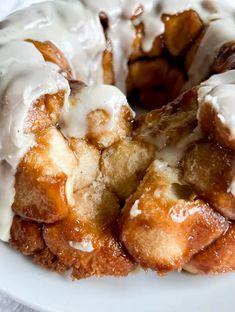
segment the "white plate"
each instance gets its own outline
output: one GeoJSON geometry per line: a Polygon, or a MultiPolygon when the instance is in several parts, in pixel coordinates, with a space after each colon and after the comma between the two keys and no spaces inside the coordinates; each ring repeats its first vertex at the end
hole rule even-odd
{"type": "Polygon", "coordinates": [[[91,278],[84,280],[73,282],[69,279],[47,271],[30,262],[29,260],[9,248],[6,244],[0,243],[0,289],[2,290],[20,302],[42,312],[111,312],[124,312],[128,311],[143,312],[211,312],[220,311],[225,312],[234,310],[234,300],[235,278],[234,273],[216,276],[195,276],[184,273],[173,273],[166,277],[158,277],[155,273],[151,272],[146,273],[142,271],[137,273],[132,273],[126,278],[91,278]]]}

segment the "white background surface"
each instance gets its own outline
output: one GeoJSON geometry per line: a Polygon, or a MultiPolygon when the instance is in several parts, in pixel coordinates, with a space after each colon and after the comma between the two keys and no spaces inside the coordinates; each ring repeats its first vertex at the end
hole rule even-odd
{"type": "MultiPolygon", "coordinates": [[[[147,312],[230,312],[234,310],[235,273],[216,276],[196,276],[184,273],[172,273],[165,277],[157,277],[154,272],[144,272],[132,273],[126,278],[115,279],[110,277],[100,278],[91,278],[73,282],[69,279],[47,271],[34,264],[29,260],[7,246],[6,244],[0,243],[0,288],[20,301],[27,302],[31,307],[44,312],[147,312]]],[[[26,312],[20,309],[16,310],[0,310],[2,312],[26,312]]]]}

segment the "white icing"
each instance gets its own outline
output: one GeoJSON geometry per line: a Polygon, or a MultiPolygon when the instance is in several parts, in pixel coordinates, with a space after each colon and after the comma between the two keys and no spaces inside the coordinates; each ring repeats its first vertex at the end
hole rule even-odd
{"type": "Polygon", "coordinates": [[[5,160],[13,167],[17,167],[18,160],[22,157],[32,144],[33,140],[32,136],[26,135],[24,133],[24,125],[30,107],[34,101],[44,94],[50,94],[55,93],[59,90],[65,90],[68,88],[67,81],[53,69],[47,65],[35,66],[15,65],[9,66],[9,74],[5,74],[0,86],[1,104],[0,133],[0,159],[5,160]]]}
{"type": "Polygon", "coordinates": [[[136,200],[131,208],[130,213],[131,218],[134,218],[141,214],[142,212],[139,208],[139,200],[136,200]]]}
{"type": "Polygon", "coordinates": [[[69,245],[73,248],[80,251],[87,252],[92,252],[94,249],[93,245],[91,240],[85,239],[80,242],[70,241],[69,240],[69,245]]]}
{"type": "MultiPolygon", "coordinates": [[[[9,41],[14,38],[22,39],[29,38],[44,41],[48,40],[53,42],[65,55],[73,69],[74,75],[88,84],[102,83],[102,68],[101,64],[102,54],[105,48],[105,40],[102,28],[99,19],[99,14],[102,10],[108,16],[109,20],[108,36],[111,41],[113,48],[113,55],[116,83],[119,88],[125,91],[125,79],[127,72],[127,61],[132,49],[132,45],[135,35],[135,31],[134,24],[144,23],[145,27],[145,35],[143,39],[143,46],[144,50],[149,50],[156,36],[160,34],[164,31],[164,26],[161,20],[162,13],[174,14],[183,10],[192,8],[197,11],[206,22],[215,16],[202,4],[207,0],[166,0],[147,0],[143,1],[135,0],[102,0],[96,1],[92,0],[70,1],[57,0],[39,4],[35,4],[28,8],[17,12],[11,15],[7,19],[8,23],[0,32],[3,42],[9,41]],[[133,22],[130,20],[139,4],[143,9],[143,13],[133,22]]],[[[217,17],[231,16],[235,5],[229,0],[222,1],[214,0],[213,5],[217,13],[217,17]]]]}
{"type": "Polygon", "coordinates": [[[23,10],[18,11],[9,16],[6,20],[1,23],[3,27],[0,31],[0,43],[8,42],[13,39],[32,39],[42,41],[52,41],[64,54],[71,66],[73,70],[74,77],[84,81],[88,84],[93,84],[102,81],[103,74],[101,64],[102,58],[102,54],[105,48],[105,39],[98,15],[93,13],[78,1],[69,1],[71,2],[57,0],[56,2],[51,1],[44,3],[35,4],[23,10]]]}
{"type": "Polygon", "coordinates": [[[126,89],[125,82],[127,74],[127,61],[132,49],[132,44],[134,40],[135,36],[135,29],[133,23],[129,20],[135,10],[136,5],[138,2],[134,0],[124,1],[115,0],[109,1],[111,0],[92,1],[94,0],[83,0],[84,5],[86,5],[97,16],[102,10],[108,16],[109,20],[108,36],[111,41],[112,46],[113,58],[113,64],[115,76],[115,83],[123,92],[126,89]]]}
{"type": "Polygon", "coordinates": [[[234,178],[230,185],[227,191],[227,192],[233,194],[231,195],[235,196],[235,180],[234,178]]]}
{"type": "Polygon", "coordinates": [[[227,42],[235,40],[235,36],[234,31],[235,27],[235,23],[234,19],[230,19],[226,18],[227,19],[221,19],[211,22],[207,29],[205,34],[203,37],[197,52],[194,58],[191,66],[188,73],[189,77],[189,82],[184,88],[186,89],[196,85],[199,83],[209,74],[210,68],[215,58],[216,54],[221,47],[227,42]]]}
{"type": "Polygon", "coordinates": [[[235,107],[234,103],[235,95],[235,70],[231,70],[224,73],[212,76],[212,77],[200,85],[198,92],[198,98],[199,106],[198,117],[200,123],[200,109],[204,103],[211,104],[221,121],[230,131],[230,139],[234,141],[235,135],[235,107]]]}
{"type": "Polygon", "coordinates": [[[133,41],[135,37],[135,29],[134,25],[141,23],[144,23],[145,33],[143,40],[143,50],[148,51],[151,49],[154,39],[164,31],[164,25],[161,20],[161,16],[163,12],[165,13],[174,14],[180,11],[191,8],[195,9],[203,18],[207,19],[212,14],[202,7],[203,0],[153,0],[146,0],[142,1],[136,0],[101,0],[97,1],[91,0],[82,0],[83,3],[96,14],[102,11],[105,12],[109,19],[109,23],[108,36],[111,41],[113,49],[113,57],[115,78],[116,84],[121,90],[125,91],[125,83],[127,72],[127,61],[132,49],[133,41]],[[143,8],[143,12],[135,21],[130,21],[130,17],[134,14],[135,10],[140,4],[143,8]]]}
{"type": "Polygon", "coordinates": [[[124,105],[129,107],[127,100],[125,96],[120,90],[113,86],[109,85],[101,85],[103,84],[90,87],[83,87],[81,91],[71,96],[68,105],[64,106],[61,119],[62,120],[61,124],[62,132],[67,136],[79,138],[85,138],[87,131],[87,118],[90,112],[94,111],[98,109],[102,109],[109,114],[109,121],[104,125],[104,129],[108,131],[114,131],[116,127],[119,122],[121,109],[124,105]]]}
{"type": "MultiPolygon", "coordinates": [[[[91,85],[102,82],[102,54],[105,48],[105,40],[99,17],[99,12],[105,12],[109,19],[108,37],[111,41],[113,49],[113,59],[116,84],[121,90],[125,91],[125,81],[127,73],[127,61],[131,52],[133,41],[135,37],[135,25],[139,23],[144,23],[145,29],[145,35],[143,39],[143,47],[146,51],[150,50],[155,37],[164,31],[164,25],[161,21],[161,17],[162,13],[174,14],[189,8],[195,9],[204,20],[210,20],[213,14],[202,5],[205,0],[166,0],[147,0],[143,1],[135,0],[102,0],[96,1],[92,0],[70,1],[57,0],[39,4],[35,4],[28,8],[17,12],[9,16],[6,24],[0,32],[1,41],[4,42],[14,39],[24,39],[29,38],[42,41],[48,40],[53,42],[64,54],[72,67],[74,76],[91,85]],[[143,12],[135,21],[131,21],[130,19],[141,4],[143,12]]],[[[231,8],[235,6],[228,0],[222,1],[213,1],[218,17],[231,15],[231,8]]]]}
{"type": "Polygon", "coordinates": [[[14,188],[14,177],[17,166],[20,160],[34,142],[33,136],[24,134],[25,121],[32,103],[41,96],[45,94],[55,93],[59,90],[65,90],[69,93],[69,88],[68,83],[63,76],[59,74],[57,66],[46,63],[39,52],[31,44],[20,41],[14,41],[0,47],[0,141],[0,174],[2,186],[0,188],[0,201],[1,205],[0,214],[0,240],[8,240],[10,227],[12,220],[11,206],[14,200],[15,191],[14,188]]]}

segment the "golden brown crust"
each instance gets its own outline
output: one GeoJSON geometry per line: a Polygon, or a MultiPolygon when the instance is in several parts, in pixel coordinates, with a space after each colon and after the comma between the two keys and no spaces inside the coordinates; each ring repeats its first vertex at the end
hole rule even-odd
{"type": "Polygon", "coordinates": [[[198,194],[208,202],[214,208],[226,217],[233,220],[235,217],[235,198],[229,191],[230,184],[231,184],[234,172],[233,173],[234,158],[233,154],[227,150],[221,148],[210,142],[200,142],[192,145],[186,152],[181,164],[183,175],[183,180],[194,188],[198,194]]]}
{"type": "Polygon", "coordinates": [[[140,60],[136,62],[134,62],[129,65],[129,69],[127,81],[127,90],[128,88],[135,89],[133,88],[140,89],[147,87],[160,87],[164,86],[164,84],[169,67],[169,63],[168,63],[167,59],[162,57],[163,58],[158,58],[151,60],[140,60]]]}
{"type": "Polygon", "coordinates": [[[61,273],[66,272],[67,268],[64,264],[60,263],[57,257],[51,253],[45,244],[42,234],[42,225],[35,222],[27,221],[18,216],[15,216],[11,227],[11,233],[10,246],[19,251],[26,256],[30,256],[33,261],[47,269],[61,273]]]}
{"type": "Polygon", "coordinates": [[[175,144],[184,136],[189,134],[196,127],[197,123],[196,117],[198,105],[197,100],[197,93],[195,88],[185,93],[180,96],[174,101],[161,109],[157,109],[145,114],[141,116],[135,120],[133,132],[133,137],[149,142],[156,142],[159,148],[161,148],[168,144],[175,144]]]}
{"type": "Polygon", "coordinates": [[[47,245],[53,254],[57,255],[61,263],[72,268],[73,272],[72,274],[74,278],[83,278],[94,275],[105,275],[124,276],[128,274],[135,266],[117,238],[115,229],[113,226],[119,212],[119,205],[116,197],[111,192],[107,190],[102,182],[97,182],[90,187],[82,190],[76,193],[76,205],[65,220],[56,223],[56,224],[45,226],[44,231],[44,238],[47,245]]]}
{"type": "Polygon", "coordinates": [[[150,268],[161,273],[165,273],[176,269],[180,270],[185,263],[196,253],[208,245],[222,234],[227,229],[228,225],[227,221],[220,215],[212,210],[209,205],[193,196],[192,190],[178,181],[178,175],[177,171],[172,169],[162,162],[155,161],[150,167],[143,181],[140,185],[136,193],[131,196],[127,201],[120,218],[120,231],[121,239],[128,251],[141,266],[145,268],[150,268]]]}
{"type": "Polygon", "coordinates": [[[78,220],[77,222],[67,219],[53,226],[47,226],[44,232],[44,238],[51,251],[59,257],[60,262],[69,267],[72,268],[72,277],[79,279],[95,275],[98,276],[106,275],[119,276],[126,276],[135,267],[130,258],[124,250],[111,229],[106,229],[104,233],[99,237],[85,226],[85,229],[80,223],[79,232],[76,229],[78,225],[78,220]],[[92,239],[94,250],[89,252],[80,251],[72,248],[69,242],[81,242],[83,236],[92,239]]]}
{"type": "Polygon", "coordinates": [[[220,237],[213,243],[203,250],[194,256],[192,258],[189,263],[184,266],[184,270],[185,270],[191,273],[198,274],[217,274],[235,271],[235,225],[231,224],[227,232],[220,237]]]}
{"type": "Polygon", "coordinates": [[[25,123],[24,132],[27,134],[33,133],[36,134],[41,131],[51,126],[55,125],[59,120],[60,115],[62,107],[63,107],[65,91],[59,91],[58,93],[52,94],[47,94],[41,97],[35,101],[30,109],[27,117],[25,123]]]}
{"type": "Polygon", "coordinates": [[[32,257],[33,262],[40,265],[44,268],[61,274],[66,272],[69,268],[62,263],[60,262],[59,258],[55,255],[47,248],[44,249],[34,254],[32,257]]]}
{"type": "Polygon", "coordinates": [[[44,249],[45,245],[44,241],[42,237],[41,225],[35,222],[32,222],[24,220],[20,217],[19,216],[15,216],[12,223],[11,230],[11,238],[10,243],[15,249],[19,250],[22,254],[27,255],[32,255],[37,252],[44,249]]]}
{"type": "Polygon", "coordinates": [[[212,66],[212,70],[216,73],[222,73],[229,70],[235,69],[235,57],[234,59],[235,53],[235,42],[233,41],[234,42],[229,42],[223,45],[220,49],[216,57],[213,65],[212,66]]]}
{"type": "Polygon", "coordinates": [[[168,15],[164,14],[162,18],[165,25],[164,40],[167,48],[170,53],[175,57],[182,56],[197,37],[200,33],[202,31],[203,25],[201,20],[197,13],[193,10],[189,10],[175,15],[168,15]]]}
{"type": "Polygon", "coordinates": [[[37,144],[30,149],[23,158],[18,165],[15,182],[15,199],[13,204],[13,208],[16,213],[26,218],[40,222],[51,223],[62,219],[67,215],[69,208],[69,204],[72,188],[70,185],[73,181],[73,172],[76,168],[77,163],[74,155],[67,145],[64,139],[57,129],[53,128],[49,128],[37,136],[37,144]],[[63,162],[64,166],[60,167],[63,162]],[[71,190],[69,194],[69,186],[71,190]]]}
{"type": "MultiPolygon", "coordinates": [[[[145,171],[155,157],[156,149],[177,145],[183,138],[188,137],[197,125],[197,88],[185,93],[164,107],[146,114],[137,119],[132,133],[132,115],[128,106],[123,105],[119,120],[111,131],[106,131],[111,116],[103,108],[91,111],[87,119],[87,135],[83,140],[65,139],[56,127],[64,101],[65,91],[43,96],[33,104],[26,121],[25,134],[35,134],[36,143],[22,159],[17,169],[15,189],[16,193],[13,209],[18,215],[13,219],[10,244],[22,253],[44,267],[62,273],[71,268],[73,277],[78,279],[96,275],[125,276],[136,267],[135,260],[145,269],[150,268],[163,274],[176,269],[180,270],[190,260],[185,268],[193,272],[216,273],[234,270],[233,259],[234,225],[224,234],[230,225],[223,216],[213,210],[211,205],[228,218],[235,219],[235,201],[230,189],[233,173],[234,154],[229,150],[215,144],[234,149],[235,145],[229,141],[229,133],[219,121],[215,112],[205,105],[201,109],[200,123],[208,139],[217,143],[199,142],[192,144],[181,162],[182,174],[161,161],[156,161],[145,171]],[[120,217],[120,203],[127,199],[126,204],[120,217]],[[119,230],[116,222],[119,217],[119,230]]],[[[186,80],[186,72],[190,67],[206,28],[195,11],[189,10],[175,15],[162,15],[166,33],[155,38],[150,52],[144,51],[143,43],[145,32],[143,23],[136,26],[136,34],[128,64],[127,93],[137,101],[149,108],[160,107],[178,96],[186,80]]],[[[45,60],[57,64],[71,84],[71,96],[77,93],[84,84],[72,79],[72,70],[62,52],[50,42],[28,40],[41,52],[45,60]]],[[[103,12],[100,16],[106,39],[106,46],[102,60],[104,83],[115,84],[112,47],[107,32],[108,18],[103,12]]],[[[233,42],[221,48],[213,66],[214,72],[221,72],[233,68],[233,42]]],[[[138,5],[131,19],[136,19],[144,8],[138,5]]]]}

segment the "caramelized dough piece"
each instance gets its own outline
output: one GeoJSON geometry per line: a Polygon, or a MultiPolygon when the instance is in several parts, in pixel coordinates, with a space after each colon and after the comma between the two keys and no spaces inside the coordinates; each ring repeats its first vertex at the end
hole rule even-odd
{"type": "Polygon", "coordinates": [[[225,44],[220,48],[220,49],[212,67],[212,70],[216,73],[222,73],[229,70],[235,69],[235,42],[229,42],[225,44]]]}
{"type": "Polygon", "coordinates": [[[174,100],[179,96],[183,86],[186,80],[185,79],[184,74],[182,70],[180,67],[172,66],[169,70],[166,77],[165,86],[168,96],[169,100],[174,100]]]}
{"type": "Polygon", "coordinates": [[[192,258],[189,263],[184,266],[184,270],[194,274],[216,274],[230,272],[235,271],[235,225],[231,224],[228,231],[220,237],[213,243],[203,250],[194,256],[192,258]]]}
{"type": "Polygon", "coordinates": [[[220,215],[212,210],[209,205],[195,197],[188,186],[182,185],[178,179],[178,172],[168,167],[165,162],[155,161],[150,167],[143,181],[140,185],[136,193],[131,196],[127,201],[122,213],[120,220],[120,237],[129,252],[140,265],[144,268],[150,268],[164,274],[175,269],[181,270],[182,266],[196,253],[216,239],[227,229],[228,225],[227,221],[220,215]]]}
{"type": "Polygon", "coordinates": [[[106,42],[106,48],[103,53],[102,61],[103,75],[103,82],[106,84],[110,84],[114,85],[115,83],[114,71],[113,66],[113,57],[112,48],[110,40],[107,39],[106,42]]]}
{"type": "Polygon", "coordinates": [[[141,24],[135,26],[135,31],[136,33],[135,38],[132,45],[132,52],[130,56],[129,57],[129,61],[135,61],[140,57],[142,56],[142,39],[144,35],[144,25],[143,23],[139,23],[141,24]]]}
{"type": "Polygon", "coordinates": [[[133,132],[134,137],[138,139],[153,143],[157,145],[159,149],[163,148],[166,145],[171,143],[176,144],[182,137],[191,133],[197,124],[196,116],[197,112],[198,105],[197,100],[197,94],[196,89],[193,89],[180,96],[174,101],[163,108],[154,110],[139,117],[135,122],[133,132]]]}
{"type": "Polygon", "coordinates": [[[21,161],[17,169],[15,184],[15,189],[16,193],[13,208],[16,213],[26,218],[40,222],[51,223],[62,219],[67,215],[68,211],[69,205],[73,200],[72,196],[73,188],[74,173],[77,165],[76,157],[69,148],[65,140],[57,129],[53,128],[49,128],[37,136],[37,144],[31,148],[21,161]]]}
{"type": "Polygon", "coordinates": [[[97,109],[92,111],[88,114],[87,121],[87,131],[86,138],[91,144],[95,145],[98,149],[102,150],[121,140],[130,135],[132,128],[133,115],[128,106],[123,105],[121,109],[120,115],[117,121],[111,130],[106,130],[104,126],[110,122],[110,116],[108,112],[103,109],[97,109]]]}
{"type": "Polygon", "coordinates": [[[233,173],[234,157],[229,151],[219,147],[212,143],[199,142],[192,145],[186,152],[181,164],[183,172],[183,178],[185,182],[193,186],[198,194],[223,215],[228,218],[234,220],[235,218],[235,197],[228,191],[233,178],[234,172],[233,173]]]}
{"type": "Polygon", "coordinates": [[[37,223],[25,220],[18,216],[15,216],[11,228],[11,238],[9,242],[12,247],[19,251],[26,256],[30,256],[35,263],[39,264],[45,268],[60,273],[66,272],[67,267],[60,263],[55,255],[52,254],[46,246],[42,234],[42,225],[37,223]]]}
{"type": "Polygon", "coordinates": [[[34,262],[40,265],[46,269],[62,274],[68,270],[68,266],[67,266],[60,262],[59,258],[55,255],[46,247],[46,248],[34,254],[32,257],[33,262],[34,262]]]}
{"type": "Polygon", "coordinates": [[[161,57],[156,59],[150,60],[140,60],[130,64],[129,69],[127,80],[127,89],[128,93],[135,88],[139,89],[147,87],[151,87],[164,86],[165,79],[169,68],[169,64],[166,58],[161,57]]]}
{"type": "Polygon", "coordinates": [[[224,124],[223,119],[222,121],[218,112],[213,106],[211,103],[210,103],[205,102],[200,104],[199,119],[201,128],[209,139],[213,140],[216,143],[218,143],[223,146],[231,149],[235,152],[235,140],[232,135],[229,128],[224,124]],[[210,122],[207,121],[209,120],[210,122]]]}
{"type": "Polygon", "coordinates": [[[29,111],[28,115],[26,119],[25,126],[24,130],[25,134],[33,133],[35,134],[57,123],[59,119],[60,115],[64,103],[64,99],[65,91],[59,91],[58,93],[52,94],[47,94],[41,97],[33,103],[29,111]]]}
{"type": "Polygon", "coordinates": [[[128,198],[136,189],[140,181],[143,177],[147,168],[153,160],[155,156],[156,148],[152,145],[147,143],[129,140],[125,140],[120,142],[113,145],[107,149],[102,153],[101,164],[101,170],[104,177],[106,183],[110,188],[113,192],[117,194],[119,198],[124,199],[128,198]]]}
{"type": "Polygon", "coordinates": [[[30,39],[28,39],[25,41],[32,43],[40,52],[43,56],[45,60],[46,61],[54,63],[58,65],[63,73],[65,74],[67,79],[72,79],[72,70],[69,64],[64,55],[52,42],[48,41],[43,42],[30,39]]]}
{"type": "Polygon", "coordinates": [[[164,14],[162,18],[165,25],[165,29],[164,38],[166,46],[169,52],[174,56],[180,56],[186,51],[190,44],[194,41],[201,31],[203,26],[202,22],[196,12],[192,10],[190,10],[174,15],[166,15],[164,14]]]}
{"type": "Polygon", "coordinates": [[[44,238],[47,245],[52,252],[59,257],[60,261],[74,270],[72,274],[74,278],[83,278],[95,275],[99,276],[103,275],[126,276],[134,267],[134,265],[118,240],[113,225],[119,213],[119,204],[115,195],[108,191],[102,182],[95,182],[89,187],[79,191],[75,194],[76,203],[73,209],[65,220],[46,226],[44,230],[44,238]]]}
{"type": "Polygon", "coordinates": [[[100,21],[103,28],[104,33],[106,41],[106,45],[105,49],[103,53],[102,59],[103,77],[103,82],[106,84],[110,84],[114,85],[115,83],[115,78],[113,64],[113,57],[112,44],[109,38],[108,37],[109,19],[105,12],[101,11],[99,14],[100,21]]]}
{"type": "Polygon", "coordinates": [[[182,71],[179,67],[172,67],[168,70],[164,83],[164,87],[155,86],[151,87],[144,87],[141,89],[135,91],[139,93],[139,96],[140,104],[145,106],[146,108],[151,110],[152,109],[160,108],[174,99],[179,95],[185,81],[184,75],[182,71]]]}
{"type": "Polygon", "coordinates": [[[20,217],[18,216],[14,216],[14,217],[11,228],[11,236],[10,243],[14,248],[18,250],[24,255],[32,255],[37,252],[44,249],[45,248],[45,244],[42,235],[41,227],[42,226],[37,223],[24,220],[20,217]]]}
{"type": "Polygon", "coordinates": [[[151,49],[147,52],[143,50],[143,45],[142,47],[143,42],[143,38],[145,34],[144,31],[144,25],[145,24],[141,23],[135,26],[136,35],[132,45],[132,52],[129,58],[129,62],[137,61],[141,58],[146,57],[159,57],[163,52],[163,50],[164,44],[162,35],[155,38],[152,45],[151,49]]]}
{"type": "Polygon", "coordinates": [[[70,147],[74,152],[77,159],[78,163],[76,170],[74,185],[74,191],[76,191],[83,188],[88,186],[97,178],[100,171],[99,168],[100,156],[100,151],[95,147],[84,140],[80,139],[70,139],[69,142],[70,147]]]}

